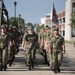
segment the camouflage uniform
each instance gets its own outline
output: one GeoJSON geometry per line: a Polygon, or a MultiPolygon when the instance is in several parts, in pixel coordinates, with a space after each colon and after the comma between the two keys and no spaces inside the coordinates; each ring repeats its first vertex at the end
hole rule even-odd
{"type": "MultiPolygon", "coordinates": [[[[35,58],[36,50],[36,44],[38,40],[38,38],[37,34],[34,33],[34,32],[31,34],[28,33],[25,38],[26,43],[26,47],[24,48],[26,48],[27,60],[29,66],[29,70],[31,70],[31,65],[33,69],[34,65],[35,58]]],[[[32,29],[33,31],[33,27],[30,26],[26,29],[31,30],[32,29]]]]}
{"type": "Polygon", "coordinates": [[[13,34],[14,38],[13,36],[14,43],[14,47],[15,53],[16,55],[19,51],[19,33],[16,26],[13,26],[13,34]]]}
{"type": "Polygon", "coordinates": [[[45,46],[47,41],[49,41],[48,30],[47,31],[45,27],[41,33],[40,38],[41,41],[40,46],[40,53],[41,51],[44,56],[45,62],[46,64],[47,62],[47,56],[48,58],[47,53],[45,46]]]}
{"type": "Polygon", "coordinates": [[[50,47],[51,39],[51,29],[47,26],[46,25],[46,30],[47,32],[46,37],[47,35],[45,43],[46,48],[44,49],[46,49],[47,61],[48,65],[52,66],[51,65],[51,51],[50,47]]]}
{"type": "Polygon", "coordinates": [[[27,58],[28,60],[27,55],[27,51],[24,46],[25,46],[24,42],[25,44],[25,38],[28,33],[27,30],[26,30],[23,36],[22,42],[23,48],[25,51],[25,62],[27,67],[28,65],[27,58]]]}
{"type": "Polygon", "coordinates": [[[14,38],[12,28],[11,24],[9,27],[8,33],[10,37],[11,43],[10,44],[12,45],[9,45],[8,53],[8,57],[9,61],[7,62],[9,62],[9,66],[11,66],[12,63],[14,58],[15,53],[14,48],[13,42],[14,38]]]}
{"type": "MultiPolygon", "coordinates": [[[[52,54],[52,63],[54,70],[55,73],[57,73],[57,71],[60,72],[60,67],[62,62],[63,56],[62,52],[63,50],[62,46],[63,46],[65,42],[64,43],[64,38],[58,34],[55,36],[53,35],[52,39],[51,37],[51,42],[52,54]]],[[[53,32],[54,31],[56,31],[54,30],[58,31],[58,28],[54,28],[53,32]]]]}
{"type": "MultiPolygon", "coordinates": [[[[2,70],[3,69],[6,70],[7,67],[7,62],[8,62],[8,42],[9,42],[9,35],[6,32],[4,32],[5,33],[0,35],[0,70],[2,70]]],[[[1,29],[6,29],[6,27],[4,25],[1,26],[1,29]]],[[[1,32],[2,33],[2,32],[1,32]]]]}

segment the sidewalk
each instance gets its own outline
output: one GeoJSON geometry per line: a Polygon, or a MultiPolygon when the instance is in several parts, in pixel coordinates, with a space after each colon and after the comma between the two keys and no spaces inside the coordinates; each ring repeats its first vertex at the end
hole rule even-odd
{"type": "Polygon", "coordinates": [[[74,73],[75,75],[75,47],[73,47],[73,44],[67,43],[65,44],[66,52],[64,55],[64,59],[62,65],[62,70],[65,71],[69,73],[70,71],[70,73],[74,73]]]}
{"type": "Polygon", "coordinates": [[[75,58],[75,47],[73,47],[73,44],[67,43],[65,45],[66,50],[66,54],[70,55],[69,56],[69,58],[75,58]]]}

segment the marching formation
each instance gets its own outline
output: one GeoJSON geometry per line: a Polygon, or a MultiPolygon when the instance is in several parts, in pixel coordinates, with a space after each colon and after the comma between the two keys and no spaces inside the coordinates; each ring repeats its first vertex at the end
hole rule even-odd
{"type": "MultiPolygon", "coordinates": [[[[41,31],[36,34],[34,31],[34,27],[32,26],[28,26],[23,36],[22,41],[22,49],[25,50],[25,62],[27,67],[28,65],[30,71],[33,67],[34,69],[35,64],[36,54],[36,50],[39,50],[40,54],[43,55],[45,63],[46,65],[47,63],[54,72],[55,73],[61,72],[60,71],[60,67],[62,63],[63,57],[64,52],[65,54],[65,44],[64,39],[60,34],[59,36],[59,32],[58,34],[59,30],[58,28],[54,26],[52,29],[48,26],[47,26],[40,30],[41,31]]],[[[8,30],[7,27],[4,25],[1,26],[0,42],[0,68],[1,72],[2,70],[6,71],[7,67],[7,64],[9,64],[10,68],[13,62],[14,62],[15,56],[19,51],[19,45],[21,42],[20,43],[21,38],[21,34],[18,31],[16,26],[13,26],[13,27],[10,25],[8,30]]]]}
{"type": "Polygon", "coordinates": [[[45,63],[46,65],[47,63],[54,72],[55,73],[61,72],[60,71],[60,67],[62,63],[63,57],[64,52],[65,54],[65,43],[64,38],[60,35],[59,35],[58,31],[59,33],[59,29],[58,28],[54,26],[51,31],[51,28],[48,26],[47,26],[40,30],[41,31],[37,34],[35,33],[33,27],[32,26],[28,26],[28,27],[24,34],[22,43],[22,47],[25,51],[25,58],[26,64],[29,68],[30,71],[33,67],[34,69],[35,60],[36,50],[37,48],[42,56],[43,54],[45,63]]]}
{"type": "Polygon", "coordinates": [[[15,53],[16,55],[19,51],[19,44],[20,40],[19,42],[20,38],[20,33],[18,31],[16,26],[11,27],[10,25],[9,29],[5,26],[7,25],[3,25],[2,24],[1,28],[0,32],[1,30],[0,37],[0,68],[1,72],[2,70],[6,71],[7,67],[7,65],[8,63],[10,67],[13,62],[15,57],[15,53]]]}

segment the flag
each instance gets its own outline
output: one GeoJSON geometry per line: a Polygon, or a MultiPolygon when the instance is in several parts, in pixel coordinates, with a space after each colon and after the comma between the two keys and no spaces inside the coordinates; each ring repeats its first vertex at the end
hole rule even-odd
{"type": "Polygon", "coordinates": [[[8,12],[3,1],[2,2],[2,23],[0,24],[7,24],[8,22],[8,12]]]}
{"type": "Polygon", "coordinates": [[[54,4],[54,3],[53,1],[52,7],[50,20],[54,23],[57,24],[58,22],[58,17],[56,11],[54,4]]]}

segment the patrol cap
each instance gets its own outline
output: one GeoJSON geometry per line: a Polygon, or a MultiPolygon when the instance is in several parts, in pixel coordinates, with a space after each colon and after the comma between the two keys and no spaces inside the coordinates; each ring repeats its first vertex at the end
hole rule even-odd
{"type": "Polygon", "coordinates": [[[7,26],[3,25],[2,24],[1,29],[5,29],[6,27],[7,26]]]}
{"type": "Polygon", "coordinates": [[[33,26],[28,26],[27,29],[28,30],[32,29],[33,31],[33,26]]]}
{"type": "Polygon", "coordinates": [[[46,31],[47,30],[51,29],[47,24],[45,27],[46,31]]]}
{"type": "Polygon", "coordinates": [[[53,31],[58,31],[59,29],[60,28],[57,27],[53,28],[53,31]]]}

